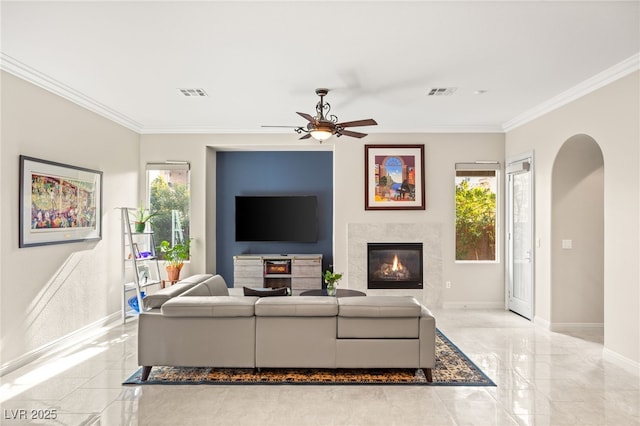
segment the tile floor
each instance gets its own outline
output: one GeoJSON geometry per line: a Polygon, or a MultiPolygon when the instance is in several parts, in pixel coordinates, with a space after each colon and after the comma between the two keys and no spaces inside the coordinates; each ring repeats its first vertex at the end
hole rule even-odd
{"type": "Polygon", "coordinates": [[[3,377],[0,382],[1,424],[102,425],[368,425],[640,425],[640,378],[602,359],[602,336],[594,333],[562,334],[548,332],[509,312],[498,311],[434,310],[440,329],[497,383],[497,387],[285,386],[121,386],[121,382],[136,370],[136,322],[115,326],[100,337],[55,358],[30,365],[3,377]],[[56,419],[36,419],[48,415],[56,419]]]}

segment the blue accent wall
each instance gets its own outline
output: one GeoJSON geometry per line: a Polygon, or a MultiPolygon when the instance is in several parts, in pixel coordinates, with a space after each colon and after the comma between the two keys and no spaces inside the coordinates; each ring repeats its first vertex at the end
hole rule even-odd
{"type": "Polygon", "coordinates": [[[229,285],[233,287],[233,256],[240,254],[280,254],[311,253],[323,255],[323,271],[333,262],[332,244],[333,238],[333,153],[329,151],[221,151],[216,153],[216,255],[217,273],[223,276],[229,285]],[[318,202],[318,241],[313,243],[279,242],[235,242],[235,195],[316,195],[318,202]]]}

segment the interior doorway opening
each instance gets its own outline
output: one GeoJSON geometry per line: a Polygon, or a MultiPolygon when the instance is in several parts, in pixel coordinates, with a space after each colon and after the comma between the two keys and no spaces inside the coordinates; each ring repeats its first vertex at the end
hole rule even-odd
{"type": "Polygon", "coordinates": [[[551,328],[556,331],[583,329],[603,329],[604,323],[604,161],[601,149],[595,140],[588,135],[580,134],[569,138],[560,149],[554,162],[552,173],[551,228],[551,328]]]}

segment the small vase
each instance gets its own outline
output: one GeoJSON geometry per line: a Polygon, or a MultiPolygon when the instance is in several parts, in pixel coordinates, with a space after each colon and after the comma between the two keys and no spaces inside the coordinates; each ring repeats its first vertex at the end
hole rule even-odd
{"type": "Polygon", "coordinates": [[[327,288],[327,292],[328,296],[336,296],[337,288],[335,285],[329,285],[328,283],[327,288]]]}
{"type": "Polygon", "coordinates": [[[143,233],[145,230],[146,226],[146,222],[135,222],[135,232],[138,233],[143,233]]]}

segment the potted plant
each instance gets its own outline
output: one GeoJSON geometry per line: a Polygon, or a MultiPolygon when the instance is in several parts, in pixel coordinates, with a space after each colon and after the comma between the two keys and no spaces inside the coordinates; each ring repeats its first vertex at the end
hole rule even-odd
{"type": "Polygon", "coordinates": [[[169,242],[165,240],[160,243],[160,251],[165,254],[166,268],[169,281],[178,281],[179,279],[180,273],[185,261],[189,259],[190,249],[190,238],[182,243],[179,243],[172,246],[169,242]]]}
{"type": "Polygon", "coordinates": [[[152,218],[159,214],[156,212],[152,213],[147,211],[141,203],[139,209],[135,212],[134,217],[134,222],[135,232],[140,233],[144,232],[146,227],[146,223],[152,218]]]}
{"type": "Polygon", "coordinates": [[[327,293],[331,296],[336,296],[338,282],[342,279],[343,273],[335,273],[328,269],[324,272],[324,280],[327,285],[327,293]]]}

